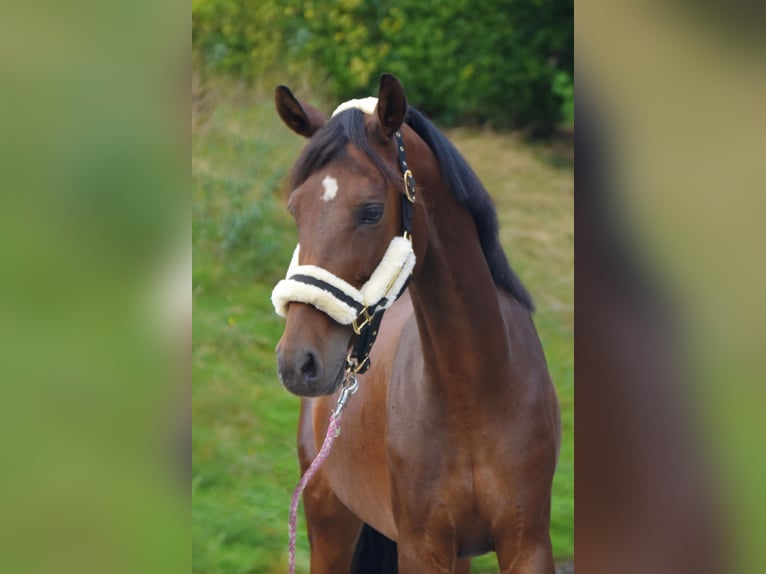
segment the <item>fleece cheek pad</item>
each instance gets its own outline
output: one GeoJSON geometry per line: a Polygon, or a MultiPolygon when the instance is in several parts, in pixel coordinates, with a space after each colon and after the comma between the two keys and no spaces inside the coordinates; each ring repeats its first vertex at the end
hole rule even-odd
{"type": "Polygon", "coordinates": [[[344,325],[351,324],[365,307],[369,308],[371,314],[389,308],[400,294],[412,272],[416,260],[410,240],[398,235],[392,239],[381,261],[365,284],[359,290],[325,269],[314,265],[298,265],[300,246],[296,246],[286,277],[277,284],[272,293],[272,300],[276,313],[285,318],[290,302],[299,302],[309,304],[324,312],[337,322],[344,325]]]}

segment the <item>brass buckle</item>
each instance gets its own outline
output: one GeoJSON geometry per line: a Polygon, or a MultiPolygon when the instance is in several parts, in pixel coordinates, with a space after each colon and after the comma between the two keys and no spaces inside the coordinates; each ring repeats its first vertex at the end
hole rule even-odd
{"type": "Polygon", "coordinates": [[[367,306],[365,306],[360,313],[352,322],[352,328],[355,334],[361,335],[361,329],[370,323],[372,318],[369,314],[367,306]],[[358,324],[360,317],[364,317],[362,323],[358,324]]]}
{"type": "Polygon", "coordinates": [[[368,363],[370,359],[369,354],[364,357],[364,358],[360,364],[359,362],[353,370],[354,374],[359,373],[360,370],[364,367],[366,363],[368,363]]]}
{"type": "Polygon", "coordinates": [[[356,359],[352,359],[350,350],[346,358],[347,372],[346,376],[348,377],[349,373],[355,375],[359,373],[359,372],[370,359],[369,355],[368,353],[360,363],[356,362],[356,359]]]}
{"type": "Polygon", "coordinates": [[[411,203],[415,204],[415,190],[410,190],[409,180],[414,176],[409,168],[403,174],[405,194],[407,198],[411,203]]]}

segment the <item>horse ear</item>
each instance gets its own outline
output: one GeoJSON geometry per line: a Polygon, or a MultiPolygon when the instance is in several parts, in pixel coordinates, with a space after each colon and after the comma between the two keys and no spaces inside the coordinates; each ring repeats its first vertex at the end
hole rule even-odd
{"type": "Polygon", "coordinates": [[[380,76],[380,82],[378,100],[376,111],[379,125],[383,136],[387,139],[391,137],[400,127],[403,122],[407,108],[407,104],[403,86],[396,77],[391,74],[385,73],[380,76]]]}
{"type": "Polygon", "coordinates": [[[285,85],[279,85],[275,91],[275,102],[278,113],[286,125],[295,132],[308,138],[312,137],[315,132],[325,124],[325,117],[319,110],[307,104],[302,104],[285,85]]]}

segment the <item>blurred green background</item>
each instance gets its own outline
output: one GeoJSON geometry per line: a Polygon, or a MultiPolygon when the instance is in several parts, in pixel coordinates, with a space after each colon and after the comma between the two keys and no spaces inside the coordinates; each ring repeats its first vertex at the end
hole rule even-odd
{"type": "Polygon", "coordinates": [[[314,93],[331,103],[374,93],[380,72],[394,73],[407,85],[409,100],[443,125],[481,122],[503,127],[524,127],[537,135],[549,135],[561,121],[571,121],[573,114],[573,87],[574,53],[572,0],[450,0],[432,3],[415,0],[300,0],[244,2],[237,0],[194,0],[192,28],[194,61],[198,71],[252,81],[278,76],[282,82],[308,80],[314,93]]]}
{"type": "MultiPolygon", "coordinates": [[[[287,513],[290,494],[299,476],[295,445],[299,400],[282,389],[276,377],[274,348],[284,326],[271,307],[269,292],[283,274],[297,238],[284,206],[284,179],[305,142],[282,125],[273,107],[272,90],[277,83],[286,83],[301,97],[328,113],[341,100],[374,94],[380,71],[392,71],[404,82],[409,102],[430,114],[472,164],[497,203],[503,242],[512,264],[535,298],[538,309],[535,318],[563,408],[564,438],[554,489],[551,532],[557,560],[566,561],[573,556],[573,297],[572,2],[442,2],[434,9],[415,2],[238,2],[227,0],[204,0],[193,2],[193,102],[192,165],[193,187],[193,571],[201,573],[282,573],[287,565],[287,513]]],[[[308,572],[308,546],[302,513],[299,520],[298,571],[308,572]]],[[[494,554],[474,560],[473,572],[497,572],[494,554]]]]}

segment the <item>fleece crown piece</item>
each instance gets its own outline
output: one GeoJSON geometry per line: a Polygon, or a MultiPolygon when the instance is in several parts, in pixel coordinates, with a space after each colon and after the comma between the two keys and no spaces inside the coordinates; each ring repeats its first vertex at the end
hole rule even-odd
{"type": "Polygon", "coordinates": [[[333,112],[331,116],[332,117],[346,110],[354,108],[360,109],[364,113],[371,116],[374,112],[379,98],[373,97],[366,97],[368,98],[354,99],[341,103],[333,112]]]}
{"type": "Polygon", "coordinates": [[[390,307],[402,292],[414,268],[416,259],[409,239],[399,236],[393,238],[380,262],[366,283],[358,289],[325,269],[312,265],[299,265],[300,245],[296,246],[286,277],[277,284],[272,293],[272,302],[277,313],[285,318],[290,302],[299,302],[312,305],[340,324],[349,325],[357,318],[364,309],[369,309],[371,313],[381,312],[390,307]]]}

